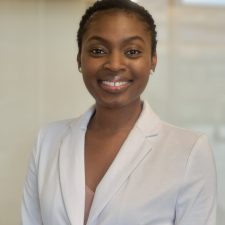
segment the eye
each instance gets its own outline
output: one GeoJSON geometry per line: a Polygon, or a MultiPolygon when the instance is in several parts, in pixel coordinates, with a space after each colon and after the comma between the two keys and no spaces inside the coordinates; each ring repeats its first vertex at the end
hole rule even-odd
{"type": "Polygon", "coordinates": [[[142,52],[140,50],[136,49],[131,49],[125,52],[125,53],[128,57],[132,58],[139,57],[140,56],[142,52]]]}
{"type": "Polygon", "coordinates": [[[100,48],[94,48],[90,50],[91,55],[98,57],[106,54],[106,51],[104,49],[100,48]]]}

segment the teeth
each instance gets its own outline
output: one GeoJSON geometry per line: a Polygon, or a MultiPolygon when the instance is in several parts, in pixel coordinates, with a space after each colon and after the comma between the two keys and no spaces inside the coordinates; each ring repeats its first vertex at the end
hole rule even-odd
{"type": "Polygon", "coordinates": [[[102,81],[102,83],[109,86],[116,87],[124,85],[128,82],[125,81],[120,81],[116,82],[106,81],[102,81]]]}

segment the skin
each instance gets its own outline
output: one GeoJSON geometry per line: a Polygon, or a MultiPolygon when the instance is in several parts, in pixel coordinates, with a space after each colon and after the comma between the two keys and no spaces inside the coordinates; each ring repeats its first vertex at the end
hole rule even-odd
{"type": "Polygon", "coordinates": [[[154,70],[157,62],[157,56],[151,52],[151,37],[150,33],[146,28],[146,24],[142,21],[133,13],[129,13],[119,10],[109,10],[96,13],[89,23],[85,34],[82,41],[82,48],[78,58],[78,64],[81,68],[84,82],[88,90],[95,99],[96,103],[96,111],[89,123],[85,139],[85,162],[86,184],[94,191],[113,161],[139,116],[142,109],[142,104],[140,98],[141,94],[147,85],[151,69],[154,70]]]}

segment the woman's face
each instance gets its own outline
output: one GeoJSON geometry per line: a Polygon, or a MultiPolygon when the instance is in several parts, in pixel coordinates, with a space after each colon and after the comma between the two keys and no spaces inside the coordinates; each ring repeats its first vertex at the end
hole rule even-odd
{"type": "Polygon", "coordinates": [[[83,37],[81,53],[78,56],[78,63],[81,67],[84,82],[87,88],[96,101],[97,106],[99,105],[112,108],[117,107],[122,107],[134,103],[134,104],[140,101],[140,96],[147,84],[151,69],[155,69],[157,60],[156,55],[152,57],[151,46],[151,38],[150,33],[147,29],[145,23],[143,22],[134,14],[121,11],[115,11],[109,10],[107,11],[100,12],[93,16],[83,37]]]}

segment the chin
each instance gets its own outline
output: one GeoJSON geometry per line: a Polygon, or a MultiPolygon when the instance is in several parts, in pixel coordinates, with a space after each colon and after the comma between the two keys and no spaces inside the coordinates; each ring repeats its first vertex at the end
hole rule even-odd
{"type": "Polygon", "coordinates": [[[114,101],[111,102],[107,102],[95,103],[98,105],[105,108],[112,109],[116,109],[126,106],[120,102],[114,101]]]}
{"type": "Polygon", "coordinates": [[[97,105],[107,108],[112,109],[117,109],[122,108],[127,106],[131,106],[133,103],[134,105],[140,102],[140,98],[136,98],[138,99],[128,100],[116,99],[105,101],[107,100],[103,101],[96,102],[96,106],[97,105]]]}

